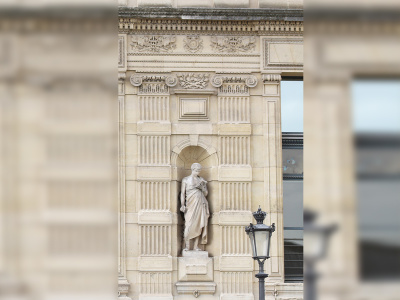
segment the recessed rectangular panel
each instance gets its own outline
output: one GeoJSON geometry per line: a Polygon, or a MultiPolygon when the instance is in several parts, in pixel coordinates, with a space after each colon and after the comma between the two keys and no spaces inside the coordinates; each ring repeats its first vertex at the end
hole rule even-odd
{"type": "Polygon", "coordinates": [[[263,66],[264,70],[301,70],[303,67],[304,58],[303,41],[302,39],[292,39],[270,38],[264,38],[263,41],[263,66]]]}
{"type": "Polygon", "coordinates": [[[204,120],[209,120],[208,111],[208,105],[209,97],[179,97],[179,120],[191,120],[195,121],[204,120]]]}

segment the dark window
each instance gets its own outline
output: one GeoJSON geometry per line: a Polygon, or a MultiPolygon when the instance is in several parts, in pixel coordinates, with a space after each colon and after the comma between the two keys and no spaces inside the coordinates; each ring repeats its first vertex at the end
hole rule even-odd
{"type": "Polygon", "coordinates": [[[400,138],[400,80],[364,80],[355,80],[352,85],[352,116],[355,139],[357,187],[358,227],[359,273],[362,280],[374,281],[400,279],[400,138]]]}
{"type": "Polygon", "coordinates": [[[303,80],[291,80],[282,80],[281,85],[281,104],[282,126],[282,145],[283,151],[282,155],[283,161],[283,207],[284,229],[284,258],[285,282],[303,282],[303,80]]]}

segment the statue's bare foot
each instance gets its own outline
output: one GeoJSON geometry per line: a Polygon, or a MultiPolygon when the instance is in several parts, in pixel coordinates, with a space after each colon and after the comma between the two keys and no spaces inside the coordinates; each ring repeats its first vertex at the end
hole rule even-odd
{"type": "Polygon", "coordinates": [[[202,249],[197,247],[193,250],[198,251],[202,251],[202,249]]]}
{"type": "Polygon", "coordinates": [[[188,251],[190,249],[187,248],[185,248],[181,251],[188,251]]]}

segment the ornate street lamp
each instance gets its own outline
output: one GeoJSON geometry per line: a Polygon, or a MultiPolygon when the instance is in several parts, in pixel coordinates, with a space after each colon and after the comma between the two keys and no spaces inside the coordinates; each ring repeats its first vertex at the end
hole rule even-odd
{"type": "Polygon", "coordinates": [[[257,211],[253,213],[253,215],[257,222],[255,225],[251,224],[244,229],[248,235],[250,239],[253,255],[253,259],[258,261],[259,267],[259,273],[255,275],[259,280],[259,300],[265,300],[265,279],[269,275],[264,273],[264,261],[270,257],[270,242],[272,234],[275,230],[275,226],[274,222],[271,226],[264,225],[263,222],[266,216],[266,212],[262,211],[260,206],[257,211]]]}
{"type": "Polygon", "coordinates": [[[326,226],[318,225],[315,222],[317,215],[313,212],[306,210],[304,212],[304,240],[305,244],[304,255],[305,267],[306,269],[304,274],[306,279],[305,281],[304,300],[316,300],[316,282],[318,275],[315,271],[315,263],[319,260],[325,257],[327,251],[328,241],[332,233],[336,230],[337,226],[335,225],[330,225],[326,226]]]}

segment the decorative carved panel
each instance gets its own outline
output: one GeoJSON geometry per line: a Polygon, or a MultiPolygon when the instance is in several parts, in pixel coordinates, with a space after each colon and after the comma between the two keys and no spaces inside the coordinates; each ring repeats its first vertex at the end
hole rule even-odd
{"type": "Polygon", "coordinates": [[[132,49],[138,52],[144,52],[167,53],[173,51],[176,47],[176,36],[150,35],[146,35],[144,36],[131,36],[131,44],[132,49]]]}
{"type": "Polygon", "coordinates": [[[255,48],[256,42],[256,38],[252,36],[248,37],[249,36],[218,36],[214,37],[211,37],[211,46],[215,51],[220,52],[234,53],[243,52],[253,52],[255,48]]]}

